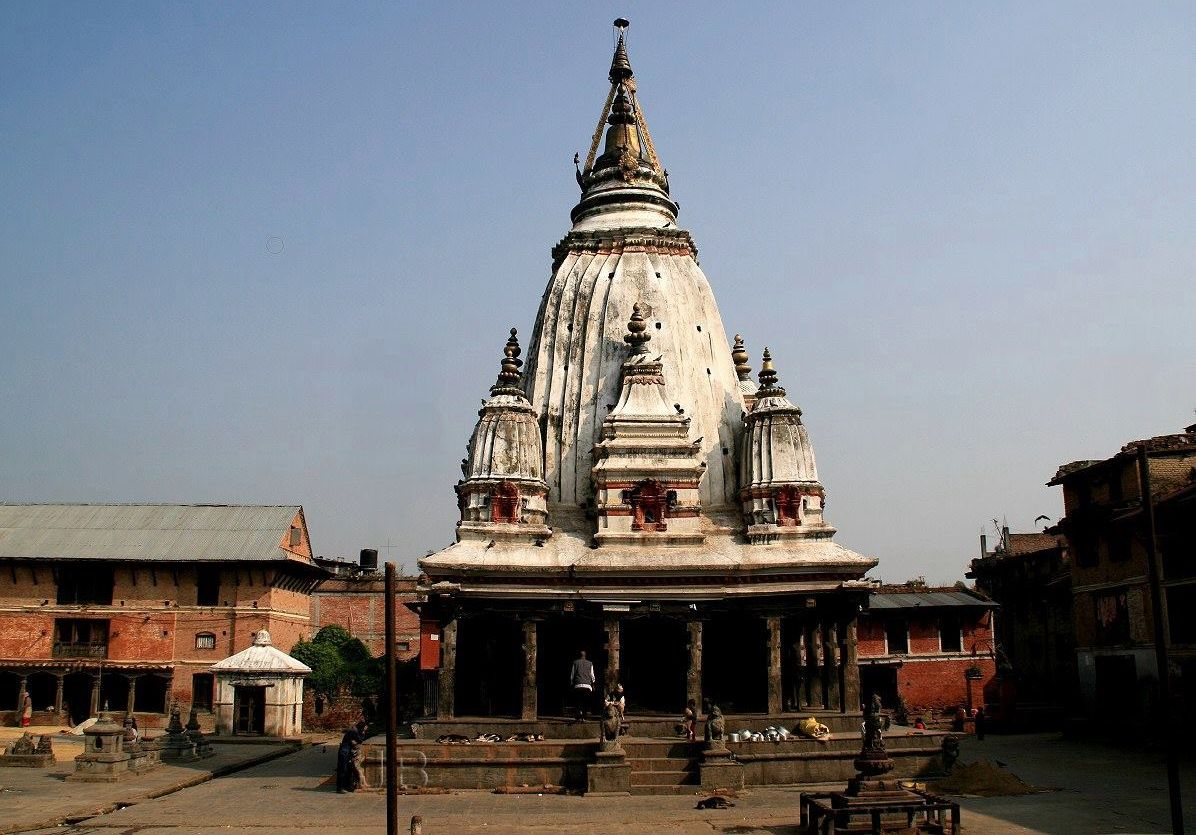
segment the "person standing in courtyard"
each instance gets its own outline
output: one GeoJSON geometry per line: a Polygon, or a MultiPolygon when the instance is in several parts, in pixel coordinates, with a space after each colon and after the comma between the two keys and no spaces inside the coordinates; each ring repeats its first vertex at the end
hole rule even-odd
{"type": "Polygon", "coordinates": [[[581,650],[577,659],[573,662],[570,679],[575,710],[575,716],[577,720],[585,720],[589,704],[593,697],[593,692],[596,681],[593,664],[586,656],[585,650],[581,650]]]}
{"type": "Polygon", "coordinates": [[[26,727],[30,726],[33,711],[31,695],[25,691],[21,704],[20,723],[21,727],[26,727]]]}
{"type": "Polygon", "coordinates": [[[357,751],[365,739],[366,722],[361,721],[345,732],[337,752],[336,779],[338,793],[349,793],[355,791],[357,787],[357,769],[354,760],[357,751]]]}

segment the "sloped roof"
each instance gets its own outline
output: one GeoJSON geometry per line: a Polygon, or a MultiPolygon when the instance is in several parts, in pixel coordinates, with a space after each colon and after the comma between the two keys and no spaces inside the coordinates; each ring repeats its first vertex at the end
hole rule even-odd
{"type": "Polygon", "coordinates": [[[254,642],[250,647],[213,665],[210,669],[214,672],[231,673],[265,673],[298,676],[306,675],[312,672],[311,668],[274,647],[268,631],[262,630],[255,634],[254,642]]]}
{"type": "Polygon", "coordinates": [[[1062,546],[1065,542],[1063,537],[1054,534],[1044,533],[1010,533],[1008,555],[1017,556],[1051,549],[1062,546]]]}
{"type": "Polygon", "coordinates": [[[293,521],[303,511],[300,505],[256,506],[230,505],[107,504],[0,504],[0,559],[71,559],[185,561],[274,560],[288,559],[307,562],[306,558],[281,548],[293,521]]]}
{"type": "Polygon", "coordinates": [[[987,608],[997,608],[998,604],[981,598],[966,591],[929,591],[921,592],[874,593],[869,596],[869,610],[880,610],[918,608],[962,607],[987,608]]]}

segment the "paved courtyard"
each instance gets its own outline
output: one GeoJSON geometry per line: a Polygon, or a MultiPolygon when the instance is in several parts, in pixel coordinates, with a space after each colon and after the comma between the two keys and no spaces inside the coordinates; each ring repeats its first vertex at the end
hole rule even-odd
{"type": "MultiPolygon", "coordinates": [[[[967,833],[1156,833],[1168,831],[1165,778],[1157,757],[1100,745],[1062,741],[1054,734],[965,740],[963,761],[983,758],[999,761],[1030,783],[1057,789],[1018,798],[960,798],[967,833]]],[[[235,832],[303,833],[378,833],[384,826],[384,799],[378,792],[338,796],[329,784],[335,756],[334,744],[314,746],[270,762],[76,824],[42,831],[80,835],[187,835],[235,832]]],[[[503,835],[507,833],[662,833],[668,835],[703,833],[789,835],[797,832],[798,789],[778,788],[747,791],[733,809],[714,811],[694,810],[695,796],[608,798],[565,796],[513,796],[476,792],[400,797],[400,812],[405,824],[413,813],[423,816],[425,835],[503,835]]],[[[1183,775],[1190,807],[1196,797],[1196,764],[1187,764],[1183,775]]]]}

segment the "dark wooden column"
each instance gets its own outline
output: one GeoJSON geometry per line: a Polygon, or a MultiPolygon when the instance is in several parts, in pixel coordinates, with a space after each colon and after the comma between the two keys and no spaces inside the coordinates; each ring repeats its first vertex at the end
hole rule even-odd
{"type": "Polygon", "coordinates": [[[810,698],[810,709],[821,709],[825,706],[822,668],[823,644],[821,625],[817,620],[811,628],[808,646],[809,650],[810,698]]]}
{"type": "Polygon", "coordinates": [[[537,652],[538,622],[533,619],[525,619],[522,624],[523,632],[523,645],[525,666],[524,670],[522,690],[522,707],[521,718],[525,720],[535,720],[538,715],[537,667],[537,652]]]}
{"type": "Polygon", "coordinates": [[[64,683],[65,673],[55,673],[57,683],[55,699],[55,712],[60,715],[63,712],[64,698],[64,683]]]}
{"type": "Polygon", "coordinates": [[[855,712],[861,709],[857,637],[857,618],[854,614],[845,619],[840,632],[843,649],[842,658],[843,690],[842,694],[843,710],[847,712],[855,712]]]}
{"type": "Polygon", "coordinates": [[[604,677],[604,694],[611,692],[620,679],[621,631],[621,620],[616,614],[605,614],[604,619],[604,628],[606,639],[606,667],[604,677]]]}
{"type": "Polygon", "coordinates": [[[698,714],[703,711],[702,692],[702,655],[703,625],[701,621],[695,619],[687,622],[688,634],[689,664],[686,679],[686,690],[687,700],[693,701],[698,714]]]}
{"type": "Polygon", "coordinates": [[[16,708],[16,717],[18,726],[23,715],[24,699],[27,692],[27,675],[19,675],[19,685],[16,708]]]}
{"type": "Polygon", "coordinates": [[[132,714],[134,709],[137,679],[141,676],[137,675],[127,675],[128,683],[127,708],[126,712],[132,714]]]}
{"type": "Polygon", "coordinates": [[[101,680],[101,676],[98,672],[93,675],[90,710],[92,717],[98,717],[100,712],[101,680]]]}
{"type": "Polygon", "coordinates": [[[442,720],[454,718],[455,709],[455,671],[458,622],[454,617],[445,624],[442,631],[441,654],[441,662],[438,677],[437,718],[442,720]]]}
{"type": "Polygon", "coordinates": [[[807,668],[808,658],[805,625],[801,624],[797,630],[797,641],[795,645],[796,661],[796,706],[798,710],[806,708],[810,703],[808,688],[809,677],[807,668]]]}
{"type": "Polygon", "coordinates": [[[768,654],[767,710],[770,716],[778,716],[782,710],[782,692],[781,617],[776,615],[770,615],[766,617],[767,626],[768,654]]]}
{"type": "Polygon", "coordinates": [[[839,651],[838,653],[837,625],[833,619],[827,619],[823,625],[824,647],[824,663],[826,687],[826,703],[828,708],[834,710],[841,710],[840,695],[839,651]]]}

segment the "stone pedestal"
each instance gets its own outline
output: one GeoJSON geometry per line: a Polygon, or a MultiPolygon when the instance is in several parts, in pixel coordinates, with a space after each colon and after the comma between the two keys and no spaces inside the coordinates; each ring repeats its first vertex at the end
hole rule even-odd
{"type": "Polygon", "coordinates": [[[743,766],[732,758],[730,751],[722,744],[711,744],[703,753],[703,759],[699,767],[700,785],[704,791],[712,791],[718,789],[731,789],[738,790],[744,788],[743,766]]]}
{"type": "Polygon", "coordinates": [[[103,720],[84,730],[86,740],[85,751],[75,758],[75,772],[67,777],[68,780],[84,782],[114,782],[130,775],[129,764],[131,756],[124,748],[124,729],[109,720],[103,720]]]}
{"type": "Polygon", "coordinates": [[[608,750],[598,750],[595,762],[587,764],[587,795],[605,796],[612,795],[629,795],[631,788],[631,765],[626,762],[626,754],[620,747],[616,746],[608,750]]]}
{"type": "Polygon", "coordinates": [[[188,737],[194,744],[195,748],[195,752],[198,758],[204,758],[214,756],[214,752],[210,743],[202,732],[199,724],[196,709],[191,709],[189,716],[189,720],[186,726],[186,732],[188,737]]]}
{"type": "Polygon", "coordinates": [[[24,733],[21,738],[9,745],[4,755],[0,757],[0,767],[19,767],[42,768],[55,764],[56,760],[51,748],[50,735],[42,735],[34,742],[34,737],[28,733],[24,733]]]}
{"type": "Polygon", "coordinates": [[[190,738],[181,722],[180,713],[177,707],[172,707],[166,735],[159,741],[160,749],[160,758],[165,761],[180,762],[189,762],[199,758],[194,741],[190,738]]]}

